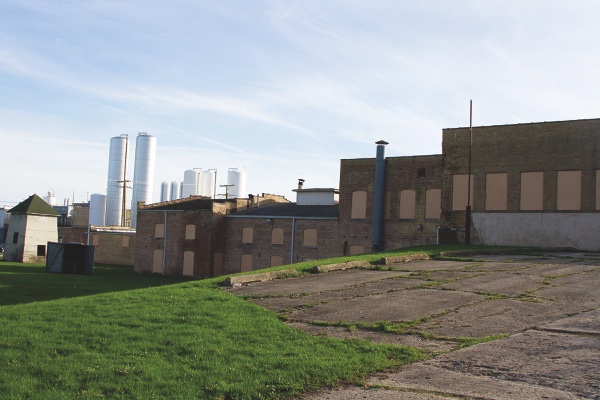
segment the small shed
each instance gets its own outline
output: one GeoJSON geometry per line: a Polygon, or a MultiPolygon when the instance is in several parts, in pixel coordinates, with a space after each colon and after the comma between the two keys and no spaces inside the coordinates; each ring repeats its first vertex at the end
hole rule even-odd
{"type": "Polygon", "coordinates": [[[93,274],[94,258],[94,254],[95,246],[90,246],[79,243],[58,243],[48,242],[48,255],[46,261],[46,272],[91,275],[93,274]]]}
{"type": "Polygon", "coordinates": [[[58,240],[57,218],[61,215],[56,211],[40,197],[36,194],[34,194],[14,207],[9,212],[10,216],[6,242],[4,260],[14,262],[37,263],[43,263],[46,259],[46,246],[47,242],[58,240]]]}

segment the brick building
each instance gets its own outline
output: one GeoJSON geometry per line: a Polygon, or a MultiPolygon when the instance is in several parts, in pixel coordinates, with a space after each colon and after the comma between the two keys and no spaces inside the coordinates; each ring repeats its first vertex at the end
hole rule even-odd
{"type": "MultiPolygon", "coordinates": [[[[134,262],[136,243],[136,231],[127,227],[103,227],[89,226],[90,239],[89,244],[95,246],[94,258],[96,263],[132,266],[134,262]]],[[[58,230],[59,242],[68,243],[75,243],[88,244],[88,226],[59,227],[58,230]]]]}
{"type": "Polygon", "coordinates": [[[228,274],[316,259],[338,256],[342,250],[338,238],[338,191],[332,188],[320,189],[302,189],[302,179],[297,192],[297,203],[281,204],[239,211],[226,216],[226,227],[225,266],[223,273],[228,274]]]}
{"type": "Polygon", "coordinates": [[[165,275],[174,275],[191,276],[201,278],[221,275],[223,270],[226,231],[225,226],[225,215],[241,210],[264,206],[280,202],[288,202],[284,197],[274,195],[265,194],[247,199],[221,199],[217,200],[199,196],[148,205],[139,204],[137,213],[136,244],[134,266],[135,272],[159,273],[165,275]]]}
{"type": "MultiPolygon", "coordinates": [[[[440,224],[441,206],[442,155],[437,155],[423,156],[393,157],[385,157],[385,183],[383,193],[383,246],[387,249],[399,248],[412,245],[436,243],[437,229],[440,224]]],[[[339,237],[345,254],[355,254],[372,251],[373,220],[375,213],[375,189],[376,159],[363,159],[341,160],[340,177],[340,204],[339,237]]]]}
{"type": "MultiPolygon", "coordinates": [[[[600,119],[579,120],[478,127],[472,129],[472,184],[471,188],[472,210],[472,241],[493,245],[514,245],[556,247],[569,247],[586,250],[600,250],[600,153],[600,119]]],[[[450,227],[463,228],[466,220],[465,209],[467,200],[469,128],[443,129],[444,171],[442,185],[443,224],[450,227]]]]}
{"type": "Polygon", "coordinates": [[[200,211],[187,217],[168,214],[173,226],[167,229],[167,241],[157,229],[164,217],[159,208],[140,219],[149,221],[145,231],[138,230],[138,244],[144,243],[136,258],[136,270],[199,276],[211,276],[315,259],[397,248],[413,245],[447,242],[448,235],[459,242],[464,240],[467,198],[472,206],[471,243],[556,247],[569,247],[586,250],[600,250],[600,126],[600,119],[473,127],[471,141],[469,128],[443,129],[442,155],[384,157],[385,141],[377,142],[376,158],[340,160],[340,189],[297,189],[298,202],[257,208],[235,205],[223,211],[212,210],[203,215],[200,211]],[[202,242],[211,243],[209,250],[191,250],[195,245],[183,236],[190,224],[196,226],[195,237],[205,237],[202,242]],[[165,243],[168,251],[177,253],[162,269],[165,243]],[[468,175],[470,142],[472,146],[471,180],[468,175]],[[211,215],[224,215],[216,223],[211,215]],[[184,272],[183,265],[194,265],[184,272]]]}

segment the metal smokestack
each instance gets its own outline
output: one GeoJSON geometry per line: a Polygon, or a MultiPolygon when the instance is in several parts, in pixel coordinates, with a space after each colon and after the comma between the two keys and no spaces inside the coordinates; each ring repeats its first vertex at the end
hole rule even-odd
{"type": "Polygon", "coordinates": [[[381,139],[380,141],[376,142],[377,146],[376,159],[375,186],[373,222],[372,245],[372,252],[384,251],[383,235],[384,207],[385,175],[385,146],[389,143],[381,139]]]}

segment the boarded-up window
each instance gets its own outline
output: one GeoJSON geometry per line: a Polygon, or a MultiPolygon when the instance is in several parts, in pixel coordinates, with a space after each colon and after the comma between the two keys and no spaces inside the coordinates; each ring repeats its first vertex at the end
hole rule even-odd
{"type": "Polygon", "coordinates": [[[281,228],[273,228],[272,231],[272,235],[271,244],[276,245],[281,245],[283,244],[284,236],[284,230],[281,228]]]}
{"type": "Polygon", "coordinates": [[[270,261],[270,266],[273,267],[283,265],[283,257],[275,255],[272,255],[270,261]]]}
{"type": "Polygon", "coordinates": [[[123,236],[122,239],[122,247],[124,248],[128,248],[130,243],[130,237],[128,236],[123,236]]]}
{"type": "Polygon", "coordinates": [[[356,191],[352,193],[352,202],[351,215],[351,219],[366,219],[366,209],[367,191],[356,191]]]}
{"type": "Polygon", "coordinates": [[[507,203],[508,173],[488,173],[486,176],[486,190],[485,209],[488,211],[500,211],[507,210],[507,203]]]}
{"type": "Polygon", "coordinates": [[[253,227],[244,227],[242,231],[242,243],[253,243],[253,227]]]}
{"type": "Polygon", "coordinates": [[[164,224],[155,224],[154,235],[155,238],[164,238],[164,224]]]}
{"type": "Polygon", "coordinates": [[[440,219],[441,215],[441,189],[428,189],[426,192],[426,200],[425,219],[440,219]]]}
{"type": "Polygon", "coordinates": [[[153,252],[152,271],[154,273],[162,273],[163,255],[163,250],[159,249],[155,249],[153,252]]]}
{"type": "Polygon", "coordinates": [[[316,247],[317,245],[317,230],[315,229],[305,229],[303,233],[303,246],[306,247],[316,247]]]}
{"type": "Polygon", "coordinates": [[[400,203],[399,216],[400,219],[415,219],[416,192],[413,190],[402,190],[399,195],[400,199],[400,203]]]}
{"type": "Polygon", "coordinates": [[[349,246],[349,255],[353,255],[360,254],[364,253],[364,246],[358,245],[353,245],[349,246]]]}
{"type": "Polygon", "coordinates": [[[95,234],[97,235],[92,235],[92,244],[96,246],[99,245],[100,239],[100,235],[99,235],[95,234]]]}
{"type": "Polygon", "coordinates": [[[469,181],[469,174],[459,174],[457,175],[453,175],[453,197],[452,210],[465,210],[468,202],[468,198],[470,195],[470,204],[473,205],[473,187],[474,189],[473,175],[471,174],[470,186],[470,190],[468,195],[469,181]]]}
{"type": "Polygon", "coordinates": [[[186,276],[193,276],[194,272],[194,252],[192,251],[185,251],[183,255],[183,275],[186,276]]]}
{"type": "Polygon", "coordinates": [[[252,255],[250,254],[242,254],[240,268],[241,272],[245,272],[253,270],[252,269],[252,255]]]}
{"type": "Polygon", "coordinates": [[[529,211],[534,210],[543,211],[543,172],[522,172],[521,177],[520,211],[521,210],[529,211]]]}
{"type": "Polygon", "coordinates": [[[214,276],[221,276],[222,274],[224,260],[224,256],[223,253],[215,253],[214,256],[214,276]]]}
{"type": "Polygon", "coordinates": [[[581,210],[581,171],[558,171],[557,176],[557,210],[581,210]]]}
{"type": "Polygon", "coordinates": [[[384,196],[384,219],[389,221],[390,217],[391,197],[391,192],[389,191],[385,191],[384,196]]]}
{"type": "Polygon", "coordinates": [[[185,239],[188,240],[195,240],[196,228],[197,227],[193,224],[187,224],[185,227],[185,239]]]}

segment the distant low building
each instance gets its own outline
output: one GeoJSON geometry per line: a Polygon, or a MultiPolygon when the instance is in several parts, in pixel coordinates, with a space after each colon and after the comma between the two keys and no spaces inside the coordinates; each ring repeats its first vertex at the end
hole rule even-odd
{"type": "Polygon", "coordinates": [[[34,194],[14,207],[9,211],[10,215],[10,220],[7,235],[7,242],[5,248],[4,260],[13,262],[36,263],[45,263],[47,247],[47,242],[56,242],[58,239],[57,218],[61,215],[36,194],[34,194]]]}

